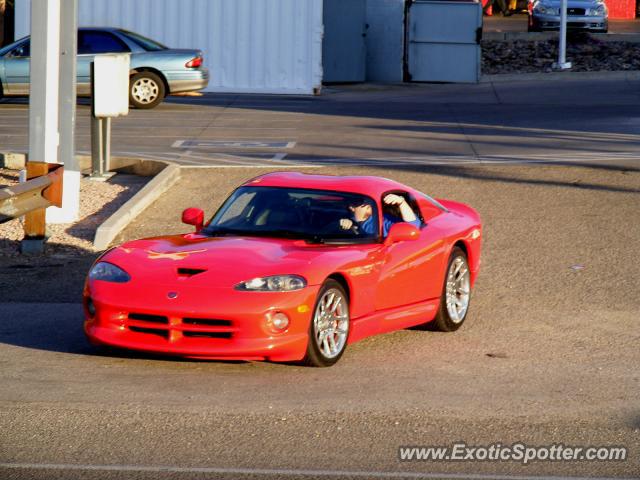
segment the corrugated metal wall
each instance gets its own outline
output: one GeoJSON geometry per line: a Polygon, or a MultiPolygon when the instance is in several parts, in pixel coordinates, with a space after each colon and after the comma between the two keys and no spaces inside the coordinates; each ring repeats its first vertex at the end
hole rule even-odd
{"type": "MultiPolygon", "coordinates": [[[[212,74],[208,90],[218,92],[311,94],[321,85],[322,75],[323,0],[79,0],[79,25],[84,26],[115,26],[129,29],[176,48],[201,48],[205,54],[205,61],[212,74]]],[[[16,0],[16,38],[29,34],[30,0],[16,0]]]]}

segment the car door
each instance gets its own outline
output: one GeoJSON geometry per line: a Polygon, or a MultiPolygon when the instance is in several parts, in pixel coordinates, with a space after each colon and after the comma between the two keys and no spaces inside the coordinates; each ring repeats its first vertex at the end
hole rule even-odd
{"type": "Polygon", "coordinates": [[[30,56],[30,40],[26,39],[6,54],[3,59],[4,63],[5,77],[5,86],[7,94],[16,95],[28,95],[30,86],[29,84],[30,56]]]}
{"type": "Polygon", "coordinates": [[[95,55],[107,53],[128,53],[131,51],[125,43],[110,31],[83,29],[78,32],[77,78],[78,95],[86,95],[90,93],[90,74],[91,62],[93,62],[95,55]]]}
{"type": "MultiPolygon", "coordinates": [[[[432,223],[422,224],[418,240],[400,242],[383,246],[382,261],[376,296],[376,310],[384,310],[409,305],[440,297],[442,285],[439,279],[442,260],[445,250],[443,239],[443,232],[437,227],[437,220],[432,223]]],[[[422,218],[416,203],[408,193],[404,193],[417,216],[422,218]]]]}

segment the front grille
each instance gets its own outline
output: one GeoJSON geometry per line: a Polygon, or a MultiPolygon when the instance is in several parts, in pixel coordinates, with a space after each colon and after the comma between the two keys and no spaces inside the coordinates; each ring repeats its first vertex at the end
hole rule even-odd
{"type": "Polygon", "coordinates": [[[210,326],[214,327],[217,326],[223,326],[228,327],[232,325],[232,322],[228,320],[212,319],[190,318],[185,318],[182,320],[183,324],[193,325],[210,326]]]}
{"type": "Polygon", "coordinates": [[[163,329],[159,329],[149,328],[130,326],[129,329],[134,332],[154,335],[159,336],[167,340],[169,339],[169,330],[163,329]]]}
{"type": "Polygon", "coordinates": [[[198,318],[190,317],[180,318],[132,312],[127,315],[127,328],[132,332],[160,337],[168,341],[176,341],[183,337],[189,338],[232,339],[234,334],[233,321],[222,319],[198,318]]]}
{"type": "Polygon", "coordinates": [[[567,15],[580,16],[584,16],[586,11],[586,10],[582,8],[568,8],[567,11],[567,15]]]}
{"type": "Polygon", "coordinates": [[[166,324],[168,325],[169,321],[166,316],[162,316],[145,314],[135,313],[129,313],[128,317],[130,320],[134,320],[153,323],[166,324]]]}
{"type": "Polygon", "coordinates": [[[195,338],[212,338],[231,339],[233,334],[230,332],[209,332],[187,331],[183,331],[183,335],[186,337],[195,338]]]}

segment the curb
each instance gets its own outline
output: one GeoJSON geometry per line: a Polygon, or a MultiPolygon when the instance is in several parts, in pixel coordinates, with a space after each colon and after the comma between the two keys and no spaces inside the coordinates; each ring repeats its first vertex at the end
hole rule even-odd
{"type": "Polygon", "coordinates": [[[515,82],[538,81],[573,81],[596,80],[628,80],[626,81],[640,80],[640,71],[614,71],[592,72],[575,72],[568,71],[564,72],[547,72],[504,74],[486,75],[482,75],[479,83],[494,83],[515,82]]]}
{"type": "Polygon", "coordinates": [[[128,226],[130,222],[161,195],[178,181],[181,175],[180,166],[173,164],[158,161],[158,163],[166,163],[167,166],[138,192],[97,228],[95,235],[93,244],[96,251],[101,251],[106,249],[117,235],[128,226]]]}
{"type": "MultiPolygon", "coordinates": [[[[541,32],[510,32],[489,31],[483,32],[482,41],[497,41],[501,42],[516,41],[543,41],[557,39],[559,34],[557,31],[541,32]]],[[[591,33],[586,33],[591,41],[604,43],[613,42],[617,42],[640,43],[640,34],[636,33],[609,33],[605,34],[591,33]]]]}

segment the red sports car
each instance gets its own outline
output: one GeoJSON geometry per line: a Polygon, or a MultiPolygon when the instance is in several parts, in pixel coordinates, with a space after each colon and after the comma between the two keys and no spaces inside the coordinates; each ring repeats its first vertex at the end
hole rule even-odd
{"type": "Polygon", "coordinates": [[[192,207],[183,212],[183,222],[195,226],[193,233],[131,241],[108,251],[91,267],[84,291],[85,331],[92,343],[197,358],[285,361],[300,361],[313,366],[332,366],[343,354],[347,344],[374,335],[430,322],[441,331],[456,331],[466,319],[471,292],[480,266],[481,223],[478,214],[467,205],[447,200],[437,200],[402,184],[384,178],[326,176],[291,173],[272,173],[253,179],[236,189],[206,225],[203,211],[192,207]]]}

